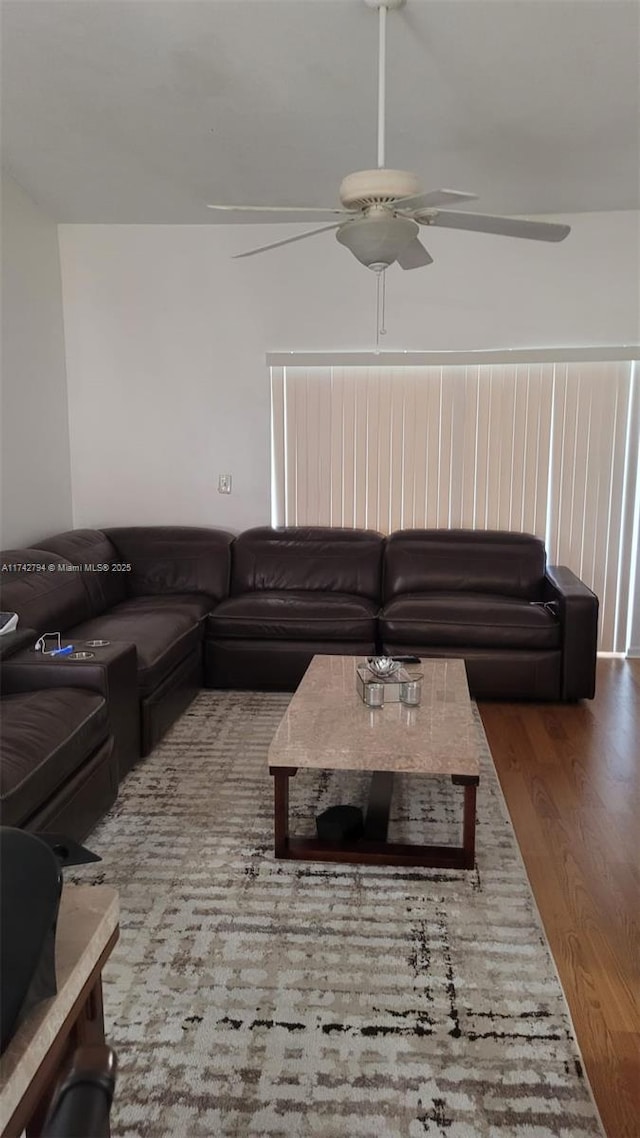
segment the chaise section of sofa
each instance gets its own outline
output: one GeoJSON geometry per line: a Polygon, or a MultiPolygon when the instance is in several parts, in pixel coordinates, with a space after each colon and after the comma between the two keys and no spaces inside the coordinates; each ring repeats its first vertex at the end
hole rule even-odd
{"type": "Polygon", "coordinates": [[[242,533],[233,541],[230,596],[216,607],[207,619],[205,643],[205,684],[210,687],[269,690],[295,690],[314,654],[365,655],[375,652],[384,538],[374,531],[318,527],[254,528],[242,533]]]}
{"type": "Polygon", "coordinates": [[[471,695],[480,698],[560,700],[590,698],[594,695],[598,604],[596,596],[568,570],[547,569],[544,542],[532,535],[501,531],[416,529],[395,532],[386,539],[383,580],[383,606],[379,615],[381,651],[391,655],[411,653],[421,656],[458,656],[465,659],[471,695]]]}

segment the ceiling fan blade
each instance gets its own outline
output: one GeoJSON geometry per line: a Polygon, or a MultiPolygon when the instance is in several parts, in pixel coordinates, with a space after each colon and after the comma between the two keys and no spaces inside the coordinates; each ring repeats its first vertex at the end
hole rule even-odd
{"type": "Polygon", "coordinates": [[[310,219],[309,215],[318,220],[331,220],[337,215],[351,215],[352,211],[337,207],[328,207],[250,206],[243,206],[212,204],[207,204],[208,209],[237,214],[245,221],[257,220],[267,222],[292,222],[310,219]],[[263,215],[279,214],[283,216],[276,218],[268,218],[263,215]]]}
{"type": "Polygon", "coordinates": [[[337,223],[333,225],[321,227],[317,229],[273,243],[250,250],[244,253],[235,255],[232,259],[239,259],[251,256],[285,245],[305,239],[319,233],[337,229],[343,223],[337,223]]]}
{"type": "Polygon", "coordinates": [[[396,260],[401,267],[406,270],[417,268],[433,263],[433,259],[417,236],[402,249],[396,260]]]}
{"type": "Polygon", "coordinates": [[[460,191],[442,189],[424,193],[395,201],[391,204],[394,209],[399,207],[403,210],[434,207],[441,205],[461,203],[467,200],[476,200],[478,195],[460,191]]]}
{"type": "Polygon", "coordinates": [[[560,242],[570,233],[570,225],[556,223],[445,210],[436,213],[430,217],[415,216],[414,219],[420,223],[473,231],[552,242],[560,242]]]}

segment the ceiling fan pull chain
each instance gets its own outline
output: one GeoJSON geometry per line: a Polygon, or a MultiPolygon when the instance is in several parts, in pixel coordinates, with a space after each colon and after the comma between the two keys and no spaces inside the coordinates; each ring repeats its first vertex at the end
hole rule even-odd
{"type": "Polygon", "coordinates": [[[385,274],[385,270],[380,270],[376,272],[377,282],[376,328],[376,347],[379,347],[380,336],[386,335],[385,318],[386,282],[385,274]]]}
{"type": "Polygon", "coordinates": [[[386,24],[387,8],[382,4],[379,9],[379,60],[378,83],[378,153],[377,158],[378,168],[384,168],[385,162],[385,106],[386,48],[386,24]]]}

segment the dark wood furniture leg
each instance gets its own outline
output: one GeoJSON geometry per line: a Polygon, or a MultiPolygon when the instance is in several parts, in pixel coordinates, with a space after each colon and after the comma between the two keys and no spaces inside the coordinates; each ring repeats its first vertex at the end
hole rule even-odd
{"type": "Polygon", "coordinates": [[[475,864],[475,839],[476,817],[476,793],[479,780],[477,776],[461,776],[452,776],[452,784],[464,787],[463,825],[463,844],[460,852],[461,858],[462,868],[473,869],[475,864]]]}
{"type": "Polygon", "coordinates": [[[464,788],[463,829],[463,843],[465,868],[472,869],[475,863],[475,839],[476,817],[476,784],[467,784],[464,788]]]}
{"type": "Polygon", "coordinates": [[[298,768],[280,767],[270,767],[270,772],[274,779],[274,852],[276,857],[285,858],[290,856],[289,848],[290,844],[289,835],[289,778],[295,776],[298,768]]]}

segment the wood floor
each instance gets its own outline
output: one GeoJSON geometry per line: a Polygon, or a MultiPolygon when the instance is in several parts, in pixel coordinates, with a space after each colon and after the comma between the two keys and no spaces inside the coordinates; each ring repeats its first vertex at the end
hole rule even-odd
{"type": "Polygon", "coordinates": [[[570,705],[480,703],[482,719],[534,893],[571,1012],[584,1063],[608,1138],[640,1138],[640,661],[599,660],[596,700],[570,705]]]}

